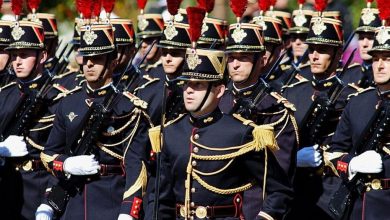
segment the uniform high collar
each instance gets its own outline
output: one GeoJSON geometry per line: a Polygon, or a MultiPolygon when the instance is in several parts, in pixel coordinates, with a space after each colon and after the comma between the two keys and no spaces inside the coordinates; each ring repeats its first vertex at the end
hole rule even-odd
{"type": "Polygon", "coordinates": [[[215,123],[216,122],[220,119],[222,118],[223,114],[219,108],[217,107],[213,112],[197,117],[190,115],[190,123],[195,127],[201,128],[204,127],[208,126],[215,123]]]}
{"type": "Polygon", "coordinates": [[[261,83],[265,83],[263,79],[260,79],[254,84],[244,88],[240,89],[237,88],[234,84],[233,82],[232,87],[232,91],[235,97],[244,98],[250,98],[252,95],[254,91],[261,83]]]}
{"type": "Polygon", "coordinates": [[[379,96],[381,100],[390,100],[390,90],[385,91],[381,91],[378,87],[377,90],[379,96]]]}
{"type": "Polygon", "coordinates": [[[320,80],[318,80],[313,77],[312,86],[313,84],[314,89],[318,90],[319,91],[327,90],[331,88],[337,81],[338,80],[339,80],[337,76],[335,75],[326,79],[320,80]]]}
{"type": "Polygon", "coordinates": [[[96,98],[105,96],[110,90],[114,90],[114,88],[113,83],[110,83],[98,89],[92,89],[86,82],[86,89],[87,95],[91,98],[96,98]]]}
{"type": "Polygon", "coordinates": [[[35,79],[27,81],[24,81],[20,79],[17,80],[18,86],[18,87],[20,90],[22,92],[26,94],[30,93],[30,92],[39,90],[48,78],[50,76],[46,73],[43,73],[35,78],[35,79]]]}

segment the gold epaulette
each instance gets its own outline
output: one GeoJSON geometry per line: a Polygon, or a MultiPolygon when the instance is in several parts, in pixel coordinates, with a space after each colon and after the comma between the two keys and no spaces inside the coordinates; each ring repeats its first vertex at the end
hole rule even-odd
{"type": "Polygon", "coordinates": [[[61,85],[57,83],[56,83],[52,85],[52,87],[58,90],[63,93],[67,93],[70,91],[61,85]]]}
{"type": "Polygon", "coordinates": [[[353,68],[359,66],[360,68],[361,64],[356,62],[351,64],[348,66],[348,69],[353,68]]]}
{"type": "Polygon", "coordinates": [[[71,67],[68,69],[69,70],[59,75],[54,76],[53,79],[60,79],[71,74],[75,73],[79,71],[79,70],[80,69],[71,67]]]}
{"type": "Polygon", "coordinates": [[[1,91],[12,86],[12,85],[16,85],[16,82],[12,82],[8,83],[8,84],[3,86],[3,87],[0,88],[0,92],[1,91]]]}
{"type": "Polygon", "coordinates": [[[146,167],[144,163],[143,161],[142,164],[140,172],[138,177],[135,181],[134,183],[129,189],[125,191],[123,195],[123,199],[125,199],[129,197],[139,190],[141,189],[142,193],[142,197],[144,193],[145,193],[147,184],[147,177],[148,175],[146,167]]]}
{"type": "Polygon", "coordinates": [[[127,91],[126,91],[122,93],[125,97],[127,97],[136,107],[141,108],[145,110],[147,109],[148,105],[148,103],[142,100],[138,97],[131,93],[127,91]]]}
{"type": "MultiPolygon", "coordinates": [[[[348,95],[348,99],[350,99],[352,97],[357,96],[362,93],[373,90],[374,89],[376,88],[372,87],[369,87],[364,89],[359,87],[358,86],[359,90],[355,93],[351,93],[353,94],[348,95]]],[[[347,85],[351,86],[351,82],[350,84],[347,85]]]]}
{"type": "Polygon", "coordinates": [[[152,64],[146,65],[145,70],[146,71],[148,72],[150,69],[155,68],[163,63],[161,62],[163,61],[159,60],[158,61],[152,64]]]}
{"type": "Polygon", "coordinates": [[[299,80],[298,81],[298,82],[287,85],[284,85],[283,88],[288,88],[293,87],[300,84],[307,82],[309,82],[309,80],[304,77],[298,73],[298,74],[295,75],[295,79],[299,80]]]}
{"type": "Polygon", "coordinates": [[[288,64],[283,64],[281,65],[280,66],[281,70],[284,71],[290,69],[292,66],[288,64]]]}
{"type": "Polygon", "coordinates": [[[141,89],[142,89],[151,84],[155,82],[157,82],[161,79],[157,78],[155,78],[151,76],[146,74],[146,75],[143,76],[143,79],[145,79],[148,81],[144,83],[135,89],[134,92],[136,92],[141,89]]]}
{"type": "Polygon", "coordinates": [[[288,109],[293,110],[291,111],[296,111],[296,109],[294,105],[295,104],[290,103],[287,99],[278,93],[276,92],[272,92],[269,94],[277,100],[277,103],[281,103],[288,109]]]}
{"type": "Polygon", "coordinates": [[[303,68],[310,66],[310,63],[308,62],[301,64],[299,66],[300,69],[303,68]]]}
{"type": "Polygon", "coordinates": [[[255,127],[256,125],[252,120],[246,119],[239,114],[234,113],[233,115],[232,113],[232,116],[241,122],[245,125],[249,125],[250,126],[255,127]]]}
{"type": "Polygon", "coordinates": [[[63,98],[76,92],[81,90],[82,88],[81,86],[77,86],[73,89],[72,90],[68,90],[57,84],[59,86],[55,87],[54,85],[55,85],[54,83],[53,88],[59,89],[57,90],[62,91],[56,96],[53,100],[55,101],[59,99],[63,98]],[[63,92],[62,92],[63,89],[65,91],[63,92]]]}

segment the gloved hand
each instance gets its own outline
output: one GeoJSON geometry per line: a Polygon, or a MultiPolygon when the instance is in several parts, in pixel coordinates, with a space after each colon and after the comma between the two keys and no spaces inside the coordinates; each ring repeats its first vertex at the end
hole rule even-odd
{"type": "Polygon", "coordinates": [[[118,218],[118,220],[133,220],[135,219],[131,216],[126,214],[120,214],[118,218]]]}
{"type": "Polygon", "coordinates": [[[51,220],[53,218],[53,214],[54,212],[52,208],[48,205],[44,204],[41,204],[37,209],[35,215],[35,220],[51,220]]]}
{"type": "Polygon", "coordinates": [[[322,154],[319,152],[317,150],[319,146],[320,145],[315,145],[313,146],[305,147],[301,149],[297,152],[297,167],[318,167],[322,162],[322,154]]]}
{"type": "Polygon", "coordinates": [[[0,143],[0,156],[9,157],[21,157],[27,155],[28,153],[27,147],[23,137],[22,136],[10,135],[5,141],[1,142],[0,143]]]}
{"type": "Polygon", "coordinates": [[[370,150],[352,158],[349,164],[349,176],[350,178],[354,176],[357,172],[364,173],[380,173],[383,169],[383,165],[381,156],[376,151],[370,150]]]}
{"type": "Polygon", "coordinates": [[[100,168],[99,162],[95,160],[94,155],[81,155],[77,156],[73,156],[66,159],[65,160],[63,164],[63,170],[67,173],[74,175],[92,175],[98,173],[98,172],[100,168]]]}

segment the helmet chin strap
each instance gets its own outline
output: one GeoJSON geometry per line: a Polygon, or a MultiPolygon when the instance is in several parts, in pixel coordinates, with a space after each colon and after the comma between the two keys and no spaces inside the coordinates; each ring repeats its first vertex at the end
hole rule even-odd
{"type": "MultiPolygon", "coordinates": [[[[32,75],[31,74],[35,72],[37,68],[39,60],[39,57],[40,51],[38,50],[37,49],[35,55],[36,59],[34,63],[34,65],[31,71],[29,72],[28,77],[32,75]]],[[[35,79],[32,79],[28,81],[32,81],[35,79]]]]}
{"type": "Polygon", "coordinates": [[[202,101],[198,107],[194,112],[196,112],[200,111],[203,106],[205,103],[211,91],[211,89],[213,85],[213,83],[211,82],[209,82],[206,93],[202,101]]]}
{"type": "Polygon", "coordinates": [[[249,79],[250,80],[253,74],[259,58],[260,56],[260,54],[258,53],[254,53],[254,56],[252,61],[253,65],[250,72],[249,76],[244,80],[239,82],[234,82],[234,84],[239,85],[246,83],[249,79]]]}

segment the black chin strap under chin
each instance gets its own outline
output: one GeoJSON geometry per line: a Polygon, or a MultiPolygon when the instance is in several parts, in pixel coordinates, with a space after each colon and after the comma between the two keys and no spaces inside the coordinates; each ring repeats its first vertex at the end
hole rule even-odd
{"type": "Polygon", "coordinates": [[[205,95],[202,101],[198,107],[194,112],[196,112],[200,111],[203,106],[205,103],[211,91],[211,89],[213,84],[211,81],[208,85],[208,87],[205,95]]]}

